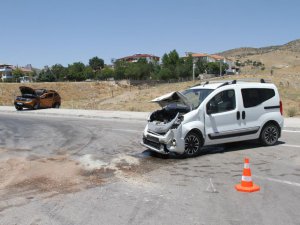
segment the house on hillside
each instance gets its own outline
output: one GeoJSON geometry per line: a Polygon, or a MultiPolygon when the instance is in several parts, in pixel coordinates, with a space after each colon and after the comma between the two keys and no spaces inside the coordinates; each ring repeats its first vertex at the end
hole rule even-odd
{"type": "Polygon", "coordinates": [[[196,62],[199,60],[200,60],[207,63],[212,62],[219,62],[224,63],[228,65],[228,69],[226,70],[226,74],[236,74],[238,73],[238,69],[235,65],[233,61],[229,59],[219,55],[213,54],[212,55],[204,53],[198,53],[186,52],[186,57],[193,56],[191,57],[195,60],[193,61],[196,62]]]}
{"type": "Polygon", "coordinates": [[[218,55],[213,54],[213,55],[208,54],[204,53],[198,53],[186,52],[186,57],[192,56],[193,59],[198,60],[202,60],[204,62],[220,62],[220,61],[224,63],[227,63],[227,59],[225,57],[218,55]]]}
{"type": "Polygon", "coordinates": [[[12,73],[13,69],[13,66],[8,64],[0,64],[0,78],[3,82],[4,81],[8,79],[12,79],[13,77],[12,73]]]}
{"type": "Polygon", "coordinates": [[[160,57],[154,55],[146,54],[133,54],[135,55],[128,56],[121,58],[117,59],[117,61],[124,61],[132,63],[132,62],[136,62],[140,59],[146,59],[148,63],[149,62],[158,62],[160,59],[160,57]]]}
{"type": "Polygon", "coordinates": [[[26,65],[25,67],[21,67],[15,66],[8,64],[0,64],[0,79],[3,81],[12,80],[14,78],[13,73],[13,71],[19,69],[22,73],[24,75],[23,80],[31,80],[29,74],[33,72],[33,68],[32,68],[31,64],[26,65]],[[24,78],[25,77],[27,78],[24,78]]]}

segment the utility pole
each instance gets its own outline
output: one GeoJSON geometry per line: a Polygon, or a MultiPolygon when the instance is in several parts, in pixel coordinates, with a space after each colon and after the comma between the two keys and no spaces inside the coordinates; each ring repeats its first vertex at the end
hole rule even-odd
{"type": "Polygon", "coordinates": [[[193,71],[192,70],[193,73],[193,81],[195,81],[195,62],[193,58],[193,69],[192,67],[193,71]]]}

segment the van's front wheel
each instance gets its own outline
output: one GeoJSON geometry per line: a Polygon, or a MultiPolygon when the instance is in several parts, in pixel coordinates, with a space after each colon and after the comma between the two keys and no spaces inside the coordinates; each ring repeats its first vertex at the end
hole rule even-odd
{"type": "Polygon", "coordinates": [[[196,156],[200,154],[202,145],[202,140],[200,136],[195,132],[192,131],[188,133],[185,138],[185,148],[184,155],[190,157],[196,156]]]}

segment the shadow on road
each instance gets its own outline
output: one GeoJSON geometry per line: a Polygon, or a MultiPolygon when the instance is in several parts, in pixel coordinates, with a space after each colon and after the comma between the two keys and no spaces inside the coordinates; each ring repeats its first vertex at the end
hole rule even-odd
{"type": "MultiPolygon", "coordinates": [[[[237,142],[219,145],[215,145],[204,147],[203,148],[202,153],[198,156],[196,158],[204,155],[213,154],[217,154],[236,151],[241,151],[249,149],[253,149],[262,147],[262,145],[255,140],[251,141],[249,141],[237,142]]],[[[148,149],[139,154],[141,158],[142,156],[143,158],[150,157],[151,157],[163,159],[184,159],[188,158],[188,157],[174,153],[172,153],[165,155],[152,151],[148,149]]],[[[278,141],[275,146],[284,144],[286,143],[282,141],[278,141]]]]}

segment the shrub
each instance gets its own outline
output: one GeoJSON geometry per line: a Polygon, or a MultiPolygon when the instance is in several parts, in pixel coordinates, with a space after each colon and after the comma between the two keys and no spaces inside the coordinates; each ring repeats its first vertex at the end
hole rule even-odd
{"type": "Polygon", "coordinates": [[[290,108],[289,108],[287,113],[289,117],[294,117],[297,113],[297,109],[294,107],[290,108]]]}

